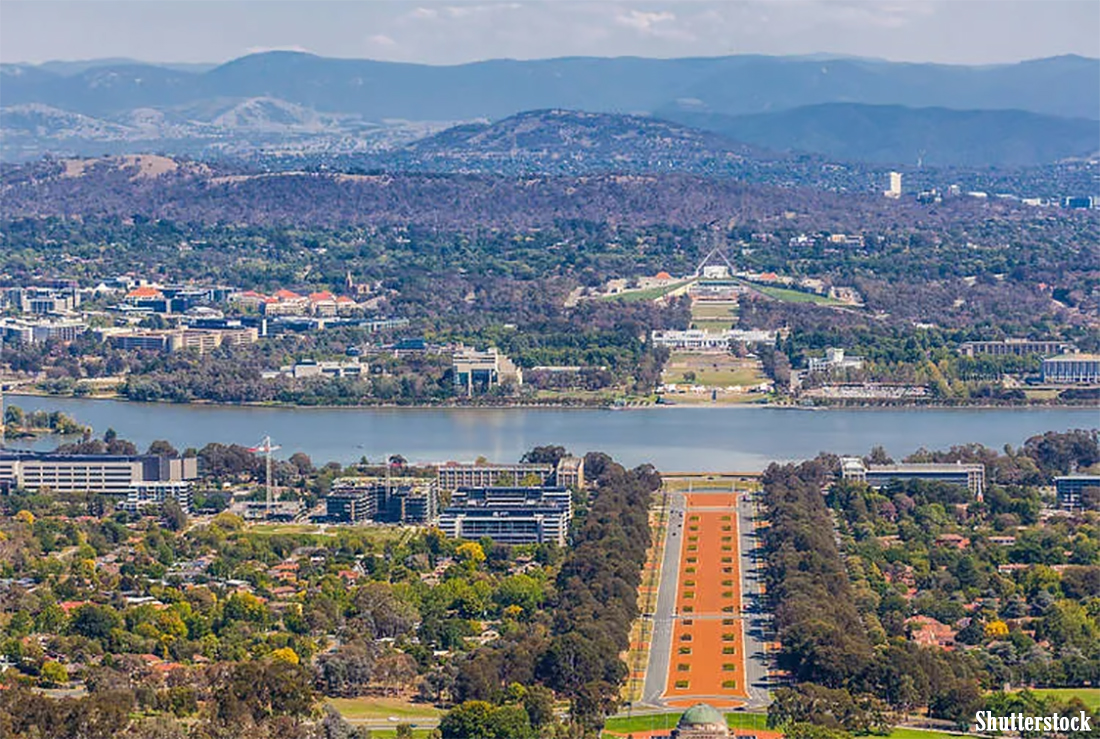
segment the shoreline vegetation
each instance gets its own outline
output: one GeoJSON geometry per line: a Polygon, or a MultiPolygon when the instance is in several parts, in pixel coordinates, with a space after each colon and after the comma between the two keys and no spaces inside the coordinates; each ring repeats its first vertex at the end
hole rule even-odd
{"type": "Polygon", "coordinates": [[[1100,408],[1095,399],[1083,399],[1068,401],[1055,399],[1041,400],[990,402],[986,398],[981,402],[909,402],[903,401],[841,402],[802,404],[766,400],[735,403],[661,401],[657,398],[634,398],[625,400],[547,399],[532,401],[502,402],[496,398],[486,398],[484,402],[455,401],[403,403],[313,404],[241,401],[235,402],[204,400],[177,401],[167,400],[132,400],[119,393],[99,394],[52,393],[34,388],[23,387],[6,391],[6,395],[32,397],[183,406],[303,409],[333,409],[478,410],[537,409],[580,410],[621,410],[661,408],[698,409],[773,409],[807,411],[848,410],[963,410],[1008,409],[1029,410],[1063,408],[1100,408]]]}
{"type": "Polygon", "coordinates": [[[18,405],[7,405],[2,412],[2,439],[21,440],[37,439],[44,436],[71,437],[91,434],[92,427],[84,425],[62,412],[41,410],[26,412],[18,405]]]}

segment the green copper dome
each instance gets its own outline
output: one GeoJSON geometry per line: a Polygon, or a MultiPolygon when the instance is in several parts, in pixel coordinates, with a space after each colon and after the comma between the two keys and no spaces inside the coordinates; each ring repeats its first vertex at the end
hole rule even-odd
{"type": "Polygon", "coordinates": [[[694,727],[713,726],[726,727],[727,725],[724,717],[721,713],[711,706],[703,703],[699,703],[687,710],[683,715],[677,724],[677,728],[682,729],[694,727]]]}

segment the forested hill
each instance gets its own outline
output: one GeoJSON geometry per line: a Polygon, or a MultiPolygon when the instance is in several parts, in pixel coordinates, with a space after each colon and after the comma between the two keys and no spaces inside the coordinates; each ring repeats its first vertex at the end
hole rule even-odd
{"type": "Polygon", "coordinates": [[[970,214],[980,217],[1011,212],[1020,207],[1004,201],[958,199],[935,210],[871,195],[843,195],[806,189],[784,189],[743,183],[730,179],[671,174],[661,176],[607,175],[577,177],[401,174],[337,174],[312,172],[246,173],[220,171],[204,164],[149,156],[110,159],[49,161],[4,169],[0,181],[0,214],[4,219],[55,216],[106,216],[211,223],[312,226],[336,226],[344,224],[417,224],[465,230],[487,226],[530,228],[567,220],[633,225],[655,224],[690,225],[723,222],[783,223],[791,227],[845,229],[858,219],[868,227],[902,218],[909,223],[941,223],[970,214]]]}
{"type": "Polygon", "coordinates": [[[1096,157],[1100,151],[1100,121],[1042,115],[1018,110],[957,110],[848,103],[828,103],[783,111],[737,116],[679,111],[669,116],[689,126],[710,130],[724,136],[778,152],[791,150],[809,152],[840,161],[939,166],[1030,166],[1076,157],[1096,157]]]}
{"type": "Polygon", "coordinates": [[[462,124],[408,145],[379,160],[393,168],[408,170],[485,172],[499,174],[529,172],[557,174],[589,174],[603,172],[670,172],[735,175],[748,173],[761,162],[778,157],[718,134],[647,116],[625,115],[554,109],[524,112],[493,123],[462,124]]]}

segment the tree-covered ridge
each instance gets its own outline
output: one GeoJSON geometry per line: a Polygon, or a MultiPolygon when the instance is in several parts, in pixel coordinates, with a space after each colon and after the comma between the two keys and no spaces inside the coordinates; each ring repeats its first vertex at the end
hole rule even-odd
{"type": "MultiPolygon", "coordinates": [[[[1100,305],[1100,223],[1094,213],[1023,209],[997,201],[883,211],[878,200],[852,209],[804,192],[788,214],[741,212],[741,199],[729,205],[745,217],[732,224],[643,224],[603,213],[594,220],[553,219],[538,226],[401,225],[250,225],[131,217],[23,218],[6,220],[1,231],[3,283],[22,286],[44,278],[71,278],[88,288],[125,273],[169,283],[214,283],[269,292],[285,286],[304,292],[342,289],[348,275],[370,289],[371,315],[409,318],[408,329],[376,335],[351,329],[221,350],[205,358],[142,356],[81,340],[70,346],[6,346],[5,359],[16,373],[45,373],[43,389],[72,393],[82,379],[125,376],[119,391],[132,399],[358,404],[451,402],[455,398],[446,353],[421,359],[371,358],[378,370],[363,381],[262,379],[260,373],[300,359],[336,359],[351,344],[383,343],[407,335],[499,348],[524,369],[547,365],[585,367],[577,376],[530,372],[528,395],[505,392],[498,402],[606,402],[608,396],[647,396],[657,386],[664,361],[645,341],[652,330],[687,328],[693,320],[686,300],[597,300],[585,295],[616,278],[630,281],[662,272],[689,276],[717,240],[740,269],[833,286],[853,286],[864,298],[865,308],[786,302],[752,291],[742,297],[733,322],[739,328],[790,329],[776,356],[760,355],[767,373],[784,393],[792,367],[797,370],[832,346],[865,359],[863,369],[803,377],[806,392],[827,383],[867,381],[927,385],[932,401],[944,403],[1030,403],[1026,390],[1003,383],[1004,374],[1037,375],[1038,357],[963,357],[957,350],[963,341],[1023,337],[1066,340],[1085,352],[1100,349],[1096,318],[1100,305]],[[838,246],[827,237],[837,233],[860,233],[863,243],[838,246]]],[[[1089,391],[1068,390],[1061,399],[1080,402],[1089,391]]],[[[124,178],[120,188],[154,187],[124,178]]],[[[108,307],[106,300],[85,304],[92,311],[108,307]]]]}
{"type": "Polygon", "coordinates": [[[691,226],[713,223],[777,221],[796,228],[841,231],[856,222],[863,228],[902,223],[908,226],[946,225],[959,219],[976,220],[1007,215],[1031,219],[1037,215],[1018,199],[1035,195],[1055,199],[1068,192],[1088,192],[1096,165],[1060,165],[1050,172],[1009,170],[984,178],[970,173],[943,173],[940,180],[914,186],[944,190],[962,180],[967,187],[1016,192],[1015,199],[952,197],[930,208],[910,199],[898,201],[881,197],[880,181],[885,183],[887,173],[854,171],[828,191],[806,187],[802,179],[844,168],[809,159],[804,172],[759,183],[751,173],[736,177],[710,176],[673,170],[654,173],[619,170],[583,175],[524,173],[417,173],[395,168],[365,170],[351,166],[317,166],[308,170],[280,171],[252,165],[207,164],[167,159],[152,177],[130,158],[81,160],[47,159],[23,165],[0,165],[4,218],[91,217],[296,228],[411,225],[468,231],[485,228],[521,229],[547,227],[559,221],[611,222],[632,226],[656,225],[691,226]]]}
{"type": "MultiPolygon", "coordinates": [[[[617,708],[620,687],[628,671],[620,656],[627,650],[630,624],[637,615],[637,590],[650,536],[648,514],[650,498],[661,482],[658,474],[648,465],[629,472],[602,453],[586,455],[586,473],[596,477],[591,503],[574,527],[573,545],[564,558],[555,581],[555,593],[538,629],[516,634],[474,652],[457,666],[455,698],[464,702],[452,712],[452,724],[444,720],[444,739],[477,739],[483,736],[498,736],[479,724],[457,728],[457,717],[481,709],[473,707],[480,701],[503,708],[518,702],[510,684],[539,685],[568,700],[572,729],[579,736],[594,736],[603,725],[603,719],[617,708]]],[[[537,733],[508,735],[520,738],[543,735],[537,733]]]]}
{"type": "MultiPolygon", "coordinates": [[[[516,547],[446,538],[439,531],[338,527],[315,533],[254,527],[229,512],[197,521],[167,507],[161,520],[87,515],[102,508],[94,496],[15,493],[4,498],[0,534],[0,652],[10,666],[0,681],[0,728],[6,735],[36,737],[221,737],[329,739],[351,731],[337,713],[319,710],[323,698],[371,696],[409,699],[455,711],[443,721],[447,737],[592,737],[615,705],[625,666],[619,661],[636,608],[635,595],[649,534],[647,509],[660,478],[650,467],[627,471],[601,453],[585,457],[594,487],[578,493],[571,549],[542,545],[516,547]],[[76,698],[48,692],[55,688],[77,689],[76,698]],[[569,702],[568,720],[560,718],[557,702],[569,702]]],[[[211,444],[198,451],[210,491],[244,479],[262,480],[262,463],[246,449],[211,444]]],[[[380,468],[315,467],[302,454],[276,468],[276,482],[315,503],[339,473],[380,474],[380,468]]],[[[533,449],[532,460],[563,455],[560,446],[533,449]]],[[[155,448],[175,455],[163,441],[155,448]]],[[[219,494],[201,494],[207,504],[219,494]]]]}
{"type": "MultiPolygon", "coordinates": [[[[1095,430],[1040,435],[1002,453],[972,445],[941,452],[920,451],[907,461],[982,462],[990,483],[981,502],[959,486],[921,481],[900,482],[876,491],[863,484],[831,479],[838,470],[836,458],[825,455],[800,466],[771,467],[765,475],[765,501],[771,521],[764,534],[769,598],[773,599],[780,650],[777,663],[791,675],[792,687],[779,690],[770,713],[773,724],[790,727],[807,722],[861,734],[920,714],[968,726],[977,710],[1077,711],[1084,707],[1026,693],[1000,694],[1003,688],[1084,686],[1096,682],[1100,667],[1100,499],[1092,503],[1094,510],[1078,516],[1052,517],[1044,511],[1051,501],[1051,476],[1093,469],[1100,461],[1095,430]]],[[[879,448],[869,458],[877,463],[889,460],[879,448]]]]}

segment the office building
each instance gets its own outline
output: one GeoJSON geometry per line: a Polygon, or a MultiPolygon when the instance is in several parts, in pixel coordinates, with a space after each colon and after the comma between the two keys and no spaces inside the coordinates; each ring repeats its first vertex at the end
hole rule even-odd
{"type": "Polygon", "coordinates": [[[0,320],[0,334],[4,342],[11,343],[32,344],[53,341],[71,342],[89,329],[83,321],[74,319],[36,320],[25,320],[10,318],[0,320]]]}
{"type": "Polygon", "coordinates": [[[333,522],[351,524],[361,523],[374,520],[377,512],[377,495],[373,488],[364,488],[349,486],[339,488],[335,486],[325,499],[327,519],[333,522]]]}
{"type": "Polygon", "coordinates": [[[115,307],[123,312],[135,309],[149,313],[172,314],[183,313],[206,304],[220,302],[224,300],[229,291],[225,288],[207,287],[199,287],[188,285],[166,285],[145,284],[131,287],[126,293],[121,304],[115,307]]]}
{"type": "Polygon", "coordinates": [[[120,503],[119,507],[132,513],[140,513],[153,512],[160,510],[167,501],[172,500],[177,502],[184,513],[191,514],[193,505],[192,483],[188,481],[154,481],[136,483],[131,486],[124,501],[120,503]]]}
{"type": "Polygon", "coordinates": [[[1069,354],[1061,356],[1044,359],[1042,363],[1042,379],[1044,383],[1061,384],[1100,384],[1100,355],[1090,354],[1069,354]]]}
{"type": "Polygon", "coordinates": [[[333,521],[343,523],[360,523],[370,521],[381,523],[412,525],[433,525],[439,517],[439,490],[436,481],[405,477],[399,478],[348,477],[335,480],[332,490],[326,500],[326,516],[333,521]]]}
{"type": "Polygon", "coordinates": [[[1062,207],[1069,209],[1092,209],[1095,205],[1095,199],[1090,196],[1070,196],[1062,198],[1062,207]]]}
{"type": "Polygon", "coordinates": [[[433,483],[426,483],[384,486],[380,509],[376,518],[379,522],[419,526],[433,525],[439,519],[439,502],[438,487],[433,483]]]}
{"type": "Polygon", "coordinates": [[[841,461],[842,479],[863,482],[876,489],[886,486],[893,480],[921,480],[942,482],[963,486],[980,499],[984,493],[985,470],[982,464],[943,463],[918,463],[879,465],[875,464],[867,465],[859,457],[843,457],[841,461]]]}
{"type": "Polygon", "coordinates": [[[849,235],[851,234],[836,233],[838,234],[831,234],[828,238],[828,242],[833,245],[860,247],[865,246],[865,237],[861,234],[849,235]]]}
{"type": "Polygon", "coordinates": [[[731,345],[737,343],[774,345],[778,332],[762,330],[748,330],[730,329],[718,331],[709,331],[697,329],[675,330],[652,331],[651,340],[654,345],[666,347],[673,350],[703,352],[726,352],[730,350],[731,345]]]}
{"type": "Polygon", "coordinates": [[[42,315],[68,313],[75,311],[81,304],[80,294],[75,283],[56,282],[51,286],[42,285],[10,288],[5,291],[5,302],[13,309],[24,314],[42,315]]]}
{"type": "Polygon", "coordinates": [[[16,488],[63,493],[89,492],[110,495],[127,496],[134,487],[143,483],[187,481],[198,477],[197,458],[172,459],[153,455],[72,455],[6,450],[0,452],[0,487],[6,491],[16,488]]]}
{"type": "Polygon", "coordinates": [[[844,350],[839,348],[826,348],[824,358],[811,357],[808,361],[808,368],[811,373],[847,369],[861,369],[863,365],[863,357],[845,356],[844,350]]]}
{"type": "Polygon", "coordinates": [[[462,488],[493,487],[502,483],[520,486],[524,480],[535,482],[539,485],[549,485],[579,489],[585,486],[584,467],[584,459],[579,457],[565,456],[556,465],[523,463],[515,464],[461,464],[450,462],[437,467],[437,477],[439,490],[452,491],[462,488]]]}
{"type": "Polygon", "coordinates": [[[1052,340],[1007,339],[1003,341],[970,341],[960,344],[958,352],[964,356],[971,357],[981,355],[1001,356],[1051,355],[1061,355],[1073,351],[1073,345],[1067,342],[1052,340]]]}
{"type": "Polygon", "coordinates": [[[171,352],[194,350],[201,354],[205,354],[224,344],[236,346],[254,343],[258,340],[259,332],[256,327],[246,326],[221,329],[184,328],[167,330],[139,330],[112,328],[95,331],[101,340],[109,342],[113,347],[121,350],[171,352]]]}
{"type": "Polygon", "coordinates": [[[452,362],[454,377],[454,383],[457,389],[469,396],[477,392],[484,392],[506,381],[511,381],[518,385],[523,385],[522,370],[494,347],[481,351],[468,347],[461,346],[454,351],[452,362]]]}
{"type": "Polygon", "coordinates": [[[900,199],[902,192],[902,174],[898,172],[892,171],[889,174],[889,180],[890,182],[889,189],[884,192],[884,195],[889,198],[896,199],[900,199]]]}
{"type": "Polygon", "coordinates": [[[1095,489],[1100,495],[1100,475],[1090,475],[1079,474],[1073,475],[1054,477],[1058,506],[1064,510],[1079,510],[1083,508],[1083,493],[1089,489],[1095,489]]]}
{"type": "Polygon", "coordinates": [[[540,485],[552,483],[555,469],[551,464],[461,464],[449,462],[437,467],[437,477],[439,488],[445,491],[452,491],[462,488],[494,487],[502,481],[515,485],[528,478],[532,479],[537,478],[540,485]]]}
{"type": "Polygon", "coordinates": [[[462,488],[454,492],[450,505],[443,510],[440,519],[440,528],[452,538],[478,539],[487,537],[498,543],[515,545],[541,543],[566,544],[572,513],[571,492],[565,487],[491,487],[487,488],[462,488]]]}
{"type": "Polygon", "coordinates": [[[321,377],[344,378],[342,377],[358,378],[366,375],[369,366],[356,358],[348,361],[326,361],[304,360],[293,365],[282,366],[278,371],[266,371],[261,375],[266,379],[272,379],[282,376],[298,379],[321,377]]]}
{"type": "Polygon", "coordinates": [[[557,463],[555,471],[555,482],[557,486],[578,490],[583,489],[585,485],[584,466],[584,457],[565,456],[557,463]]]}

